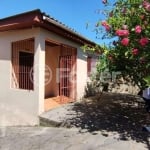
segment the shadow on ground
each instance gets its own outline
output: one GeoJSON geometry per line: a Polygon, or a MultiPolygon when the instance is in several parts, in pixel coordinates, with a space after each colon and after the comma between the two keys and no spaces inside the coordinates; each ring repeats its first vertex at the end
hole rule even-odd
{"type": "MultiPolygon", "coordinates": [[[[91,98],[87,98],[81,103],[77,103],[73,106],[72,110],[76,112],[76,116],[72,118],[67,120],[71,125],[71,126],[80,127],[81,129],[85,129],[89,131],[89,132],[100,131],[98,130],[109,132],[115,132],[119,133],[120,137],[120,139],[125,140],[132,139],[137,141],[138,142],[146,143],[150,150],[150,146],[149,139],[150,138],[149,133],[142,131],[143,124],[144,125],[150,125],[150,114],[147,113],[144,108],[143,105],[138,103],[139,98],[131,95],[121,94],[104,93],[100,96],[96,96],[91,98]]],[[[106,135],[107,137],[107,134],[103,134],[106,135]]]]}

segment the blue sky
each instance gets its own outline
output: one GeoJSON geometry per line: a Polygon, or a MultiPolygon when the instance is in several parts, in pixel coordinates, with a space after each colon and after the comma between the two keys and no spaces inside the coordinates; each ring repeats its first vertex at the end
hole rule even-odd
{"type": "Polygon", "coordinates": [[[97,37],[94,31],[94,26],[99,19],[103,19],[103,16],[98,13],[97,14],[97,10],[101,10],[104,9],[104,5],[102,4],[101,0],[31,0],[3,0],[5,1],[1,1],[0,8],[0,18],[2,18],[20,13],[36,9],[41,9],[42,12],[44,12],[49,15],[62,22],[68,26],[74,29],[79,33],[87,38],[100,44],[100,43],[104,43],[104,40],[95,38],[97,37]],[[86,27],[87,22],[88,24],[88,30],[86,27]]]}

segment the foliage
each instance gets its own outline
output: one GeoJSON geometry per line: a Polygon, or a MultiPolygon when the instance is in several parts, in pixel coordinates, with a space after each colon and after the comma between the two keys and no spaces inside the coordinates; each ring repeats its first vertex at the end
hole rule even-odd
{"type": "Polygon", "coordinates": [[[109,1],[105,0],[101,1],[103,2],[106,8],[105,14],[107,19],[103,21],[99,21],[96,25],[96,31],[100,30],[105,29],[104,36],[102,37],[107,38],[115,38],[115,39],[110,47],[105,47],[101,56],[101,62],[99,67],[98,65],[98,70],[104,70],[104,68],[109,68],[111,72],[112,71],[120,71],[125,77],[125,75],[129,75],[133,82],[137,84],[140,88],[145,88],[146,84],[144,78],[149,75],[148,74],[150,71],[150,64],[149,60],[150,56],[150,0],[117,0],[112,6],[110,10],[110,5],[109,1]]]}
{"type": "Polygon", "coordinates": [[[146,86],[150,87],[150,74],[148,77],[147,75],[144,79],[145,83],[146,81],[146,86]]]}

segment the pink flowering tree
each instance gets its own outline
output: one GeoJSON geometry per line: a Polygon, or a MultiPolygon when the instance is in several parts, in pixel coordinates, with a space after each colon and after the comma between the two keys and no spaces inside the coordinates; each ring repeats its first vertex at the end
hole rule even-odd
{"type": "Polygon", "coordinates": [[[106,8],[108,7],[108,8],[105,14],[106,14],[106,20],[100,21],[96,27],[96,30],[100,30],[103,29],[105,37],[110,38],[114,38],[115,36],[115,40],[111,42],[111,47],[109,47],[107,53],[103,53],[102,56],[107,62],[107,67],[112,71],[120,71],[124,76],[129,75],[132,80],[135,83],[141,88],[145,88],[145,83],[143,79],[147,76],[150,75],[150,0],[116,0],[116,1],[112,6],[110,10],[110,5],[109,0],[102,0],[102,1],[106,8]]]}

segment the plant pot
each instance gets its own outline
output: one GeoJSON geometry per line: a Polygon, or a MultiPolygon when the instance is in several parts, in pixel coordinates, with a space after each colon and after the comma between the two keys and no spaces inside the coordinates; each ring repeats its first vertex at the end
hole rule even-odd
{"type": "Polygon", "coordinates": [[[150,100],[150,87],[147,88],[143,90],[143,96],[142,94],[143,98],[144,98],[148,100],[150,100]]]}

